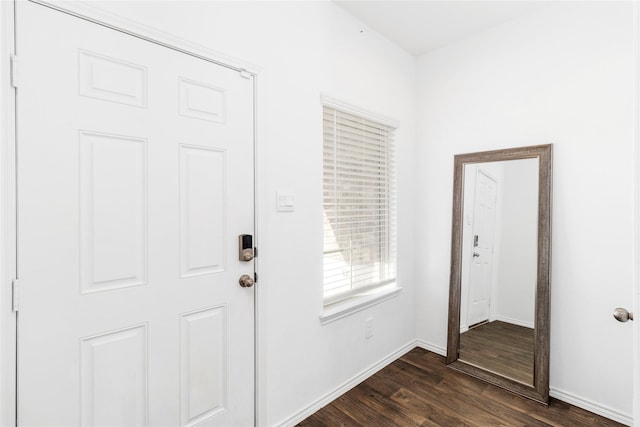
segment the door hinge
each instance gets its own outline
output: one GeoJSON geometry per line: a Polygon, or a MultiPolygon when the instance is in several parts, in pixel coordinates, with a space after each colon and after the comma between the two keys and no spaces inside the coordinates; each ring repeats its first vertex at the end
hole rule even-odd
{"type": "Polygon", "coordinates": [[[13,279],[12,282],[12,311],[16,313],[19,309],[19,280],[17,279],[13,279]]]}
{"type": "Polygon", "coordinates": [[[10,57],[10,74],[11,86],[15,88],[19,87],[18,86],[18,58],[17,56],[12,54],[10,57]]]}
{"type": "Polygon", "coordinates": [[[258,281],[258,276],[256,272],[254,272],[254,283],[257,283],[258,281]]]}
{"type": "Polygon", "coordinates": [[[239,70],[240,76],[246,79],[250,79],[251,77],[251,73],[250,73],[245,69],[243,68],[239,70]]]}
{"type": "Polygon", "coordinates": [[[258,257],[258,248],[256,247],[254,247],[254,258],[258,257]]]}

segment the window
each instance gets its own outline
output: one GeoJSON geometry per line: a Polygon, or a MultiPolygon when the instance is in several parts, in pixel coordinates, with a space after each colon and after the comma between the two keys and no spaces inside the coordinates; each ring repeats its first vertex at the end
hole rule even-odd
{"type": "Polygon", "coordinates": [[[326,106],[323,112],[323,197],[324,219],[324,294],[325,306],[395,282],[395,175],[394,166],[393,127],[362,116],[326,106]]]}

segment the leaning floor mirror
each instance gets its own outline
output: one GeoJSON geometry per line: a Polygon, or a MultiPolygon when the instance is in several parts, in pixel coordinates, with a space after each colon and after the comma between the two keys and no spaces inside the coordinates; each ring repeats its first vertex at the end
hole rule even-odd
{"type": "Polygon", "coordinates": [[[454,160],[454,179],[451,264],[447,356],[448,366],[547,405],[549,397],[549,331],[552,161],[552,145],[540,145],[457,155],[454,160]]]}

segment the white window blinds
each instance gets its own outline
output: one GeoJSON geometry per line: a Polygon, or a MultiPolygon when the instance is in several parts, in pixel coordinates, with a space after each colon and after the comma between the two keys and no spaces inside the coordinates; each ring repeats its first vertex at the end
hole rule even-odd
{"type": "Polygon", "coordinates": [[[395,281],[395,185],[393,134],[392,127],[349,113],[325,106],[323,122],[324,143],[323,150],[324,259],[324,289],[325,305],[350,297],[357,293],[395,281]]]}

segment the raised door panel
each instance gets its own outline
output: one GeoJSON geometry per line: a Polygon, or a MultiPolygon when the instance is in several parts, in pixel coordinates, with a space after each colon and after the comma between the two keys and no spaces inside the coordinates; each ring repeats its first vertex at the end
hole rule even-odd
{"type": "Polygon", "coordinates": [[[227,382],[226,375],[227,353],[226,306],[220,306],[192,313],[186,314],[181,317],[181,402],[182,426],[193,426],[210,419],[226,409],[227,403],[227,382]]]}
{"type": "Polygon", "coordinates": [[[80,183],[81,287],[82,293],[87,293],[146,284],[147,204],[146,139],[80,131],[80,183]]]}
{"type": "Polygon", "coordinates": [[[180,151],[180,248],[181,278],[225,271],[226,223],[226,160],[225,151],[201,147],[182,145],[180,151]]]}
{"type": "Polygon", "coordinates": [[[81,340],[81,375],[80,380],[81,394],[81,424],[85,426],[106,427],[112,426],[129,427],[147,425],[148,402],[147,389],[147,325],[142,325],[122,330],[114,331],[81,340]]]}
{"type": "Polygon", "coordinates": [[[102,100],[145,108],[147,105],[147,71],[146,67],[96,53],[83,50],[79,50],[78,66],[79,70],[79,91],[80,95],[102,100]]]}

